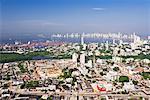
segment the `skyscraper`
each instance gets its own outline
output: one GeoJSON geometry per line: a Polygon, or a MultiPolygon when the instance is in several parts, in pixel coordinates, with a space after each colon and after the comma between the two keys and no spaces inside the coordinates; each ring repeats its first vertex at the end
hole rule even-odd
{"type": "Polygon", "coordinates": [[[81,44],[83,47],[84,43],[84,33],[82,33],[81,38],[81,44]]]}
{"type": "Polygon", "coordinates": [[[77,62],[78,54],[77,53],[73,53],[72,58],[73,62],[77,62]]]}
{"type": "Polygon", "coordinates": [[[108,42],[107,40],[105,44],[106,50],[108,50],[109,49],[108,42]]]}
{"type": "Polygon", "coordinates": [[[85,63],[85,53],[81,53],[83,54],[80,54],[80,61],[81,65],[83,65],[84,67],[85,63]]]}
{"type": "Polygon", "coordinates": [[[119,40],[119,45],[122,45],[123,44],[123,40],[119,40]]]}
{"type": "Polygon", "coordinates": [[[96,60],[95,56],[95,52],[93,52],[93,66],[95,66],[96,60]]]}
{"type": "Polygon", "coordinates": [[[113,44],[117,44],[115,42],[115,39],[113,39],[113,44]]]}

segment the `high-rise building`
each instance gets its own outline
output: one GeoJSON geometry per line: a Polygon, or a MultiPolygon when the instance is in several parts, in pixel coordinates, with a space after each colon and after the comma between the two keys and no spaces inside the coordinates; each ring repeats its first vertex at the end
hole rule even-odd
{"type": "Polygon", "coordinates": [[[107,40],[105,46],[106,50],[108,50],[109,49],[108,42],[107,40]]]}
{"type": "Polygon", "coordinates": [[[133,34],[133,40],[134,38],[133,42],[135,43],[139,43],[141,40],[139,36],[137,36],[134,32],[133,34]]]}
{"type": "Polygon", "coordinates": [[[86,50],[87,45],[85,44],[83,44],[83,48],[81,49],[86,50]]]}
{"type": "Polygon", "coordinates": [[[95,52],[93,52],[93,66],[95,66],[96,60],[95,56],[95,52]]]}
{"type": "Polygon", "coordinates": [[[32,43],[29,41],[28,41],[27,45],[28,43],[28,45],[32,43]]]}
{"type": "Polygon", "coordinates": [[[123,44],[123,40],[119,40],[119,45],[122,45],[123,44]]]}
{"type": "Polygon", "coordinates": [[[150,40],[150,36],[148,36],[149,41],[150,40]]]}
{"type": "Polygon", "coordinates": [[[84,45],[84,32],[81,36],[81,45],[84,45]]]}
{"type": "Polygon", "coordinates": [[[131,49],[134,50],[135,50],[137,46],[136,47],[135,43],[130,43],[131,49]]]}
{"type": "Polygon", "coordinates": [[[113,44],[117,44],[115,42],[115,39],[113,39],[113,44]]]}
{"type": "Polygon", "coordinates": [[[78,54],[77,53],[73,53],[72,58],[73,62],[77,62],[78,54]]]}
{"type": "Polygon", "coordinates": [[[92,68],[93,65],[91,64],[93,64],[92,61],[93,60],[88,60],[87,64],[88,66],[88,67],[92,68]]]}
{"type": "Polygon", "coordinates": [[[138,46],[143,44],[143,42],[140,37],[141,36],[137,36],[134,32],[133,34],[133,42],[130,44],[132,49],[136,49],[138,46]]]}
{"type": "Polygon", "coordinates": [[[18,45],[22,43],[18,41],[15,41],[15,45],[18,45]]]}
{"type": "Polygon", "coordinates": [[[115,47],[113,51],[113,55],[116,56],[118,54],[119,48],[117,47],[115,47]]]}
{"type": "Polygon", "coordinates": [[[80,61],[81,65],[83,65],[84,67],[85,63],[85,53],[82,53],[80,56],[80,61]]]}

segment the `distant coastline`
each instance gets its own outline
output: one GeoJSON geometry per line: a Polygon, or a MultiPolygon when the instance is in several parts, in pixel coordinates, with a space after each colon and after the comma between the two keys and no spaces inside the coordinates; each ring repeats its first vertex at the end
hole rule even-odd
{"type": "MultiPolygon", "coordinates": [[[[36,42],[41,42],[49,40],[50,41],[65,42],[78,42],[76,43],[80,42],[80,37],[58,37],[54,36],[55,34],[54,32],[54,34],[49,33],[48,35],[48,33],[42,34],[36,34],[30,33],[32,34],[27,34],[23,33],[25,34],[20,34],[16,35],[10,34],[6,36],[3,34],[1,34],[0,39],[0,44],[14,44],[16,40],[17,41],[24,43],[27,43],[29,41],[34,42],[38,41],[36,42]]],[[[108,39],[102,38],[94,38],[93,40],[93,37],[85,37],[85,41],[86,43],[93,42],[101,42],[110,41],[110,42],[114,39],[110,38],[108,39]]],[[[141,36],[140,34],[140,36],[142,39],[146,39],[148,36],[148,34],[144,34],[141,36]]],[[[65,36],[68,34],[66,33],[56,33],[57,34],[62,34],[60,35],[65,36]]],[[[128,39],[124,39],[125,41],[129,41],[128,39]]],[[[74,33],[67,33],[69,34],[73,34],[74,33]]]]}

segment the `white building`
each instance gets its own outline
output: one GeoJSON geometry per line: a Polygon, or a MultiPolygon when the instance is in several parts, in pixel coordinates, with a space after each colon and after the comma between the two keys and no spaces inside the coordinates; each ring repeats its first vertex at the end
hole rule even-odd
{"type": "Polygon", "coordinates": [[[118,62],[122,62],[122,58],[120,57],[112,57],[112,61],[117,63],[118,62]]]}
{"type": "Polygon", "coordinates": [[[86,50],[87,45],[85,44],[81,45],[84,47],[81,49],[86,50]]]}
{"type": "Polygon", "coordinates": [[[73,53],[72,58],[73,62],[77,62],[78,54],[77,53],[73,53]]]}
{"type": "Polygon", "coordinates": [[[87,64],[85,65],[88,67],[92,68],[92,60],[88,60],[87,64]]]}
{"type": "Polygon", "coordinates": [[[56,85],[50,85],[47,87],[36,87],[37,90],[56,90],[56,85]]]}
{"type": "Polygon", "coordinates": [[[123,40],[119,40],[119,45],[122,45],[123,44],[123,40]]]}
{"type": "Polygon", "coordinates": [[[135,90],[134,84],[131,82],[124,82],[123,90],[124,88],[126,91],[135,90]]]}
{"type": "Polygon", "coordinates": [[[81,36],[81,45],[84,45],[84,32],[81,36]]]}
{"type": "Polygon", "coordinates": [[[72,74],[72,76],[79,76],[80,74],[80,72],[78,71],[73,71],[72,74]]]}
{"type": "Polygon", "coordinates": [[[119,48],[117,47],[115,47],[113,51],[113,54],[114,56],[118,55],[119,48]]]}
{"type": "Polygon", "coordinates": [[[80,56],[80,61],[81,65],[83,65],[84,67],[85,63],[85,53],[82,53],[80,56]]]}
{"type": "Polygon", "coordinates": [[[135,35],[135,33],[133,33],[134,38],[133,36],[134,40],[133,43],[137,43],[141,42],[141,40],[139,36],[135,35]]]}
{"type": "Polygon", "coordinates": [[[132,50],[134,50],[138,47],[133,43],[131,43],[130,45],[132,50]]]}
{"type": "Polygon", "coordinates": [[[105,46],[107,51],[109,48],[108,41],[107,40],[105,46]]]}
{"type": "Polygon", "coordinates": [[[113,44],[117,44],[115,42],[115,39],[113,39],[113,44]]]}
{"type": "Polygon", "coordinates": [[[88,69],[87,69],[84,67],[79,67],[79,72],[80,70],[81,74],[86,75],[88,73],[88,69]]]}
{"type": "Polygon", "coordinates": [[[149,41],[150,40],[150,36],[148,36],[149,41]]]}
{"type": "Polygon", "coordinates": [[[108,81],[112,81],[118,79],[119,77],[117,73],[118,72],[112,71],[110,71],[105,75],[102,77],[108,81]]]}

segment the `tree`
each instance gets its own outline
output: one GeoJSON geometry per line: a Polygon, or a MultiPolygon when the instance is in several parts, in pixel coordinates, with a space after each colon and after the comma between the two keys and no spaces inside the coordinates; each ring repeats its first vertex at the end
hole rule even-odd
{"type": "Polygon", "coordinates": [[[22,89],[24,89],[25,85],[26,84],[23,84],[19,87],[22,89]]]}
{"type": "Polygon", "coordinates": [[[47,100],[52,100],[52,97],[48,97],[47,100]]]}
{"type": "Polygon", "coordinates": [[[59,85],[60,84],[66,83],[63,81],[59,81],[59,85]]]}
{"type": "Polygon", "coordinates": [[[7,73],[6,80],[10,80],[10,77],[7,73]]]}
{"type": "Polygon", "coordinates": [[[121,61],[124,63],[127,61],[124,59],[121,61]]]}
{"type": "Polygon", "coordinates": [[[101,76],[106,75],[102,72],[100,72],[100,74],[101,76]]]}
{"type": "Polygon", "coordinates": [[[25,86],[27,88],[34,88],[38,86],[39,84],[39,82],[37,81],[30,81],[26,83],[25,86]]]}
{"type": "Polygon", "coordinates": [[[27,69],[25,69],[24,65],[21,63],[19,63],[18,66],[23,74],[24,73],[27,71],[27,69]]]}
{"type": "Polygon", "coordinates": [[[150,72],[142,72],[141,75],[142,75],[144,79],[150,79],[150,72]]]}
{"type": "Polygon", "coordinates": [[[107,68],[104,68],[103,71],[107,71],[107,68]]]}
{"type": "Polygon", "coordinates": [[[93,80],[92,83],[95,83],[96,81],[97,80],[93,80]]]}
{"type": "Polygon", "coordinates": [[[119,82],[129,82],[129,80],[128,76],[120,76],[119,78],[119,82]]]}
{"type": "Polygon", "coordinates": [[[139,82],[134,80],[132,81],[134,85],[137,85],[138,83],[139,82]]]}
{"type": "Polygon", "coordinates": [[[113,70],[115,71],[119,71],[119,67],[114,67],[113,70]]]}

